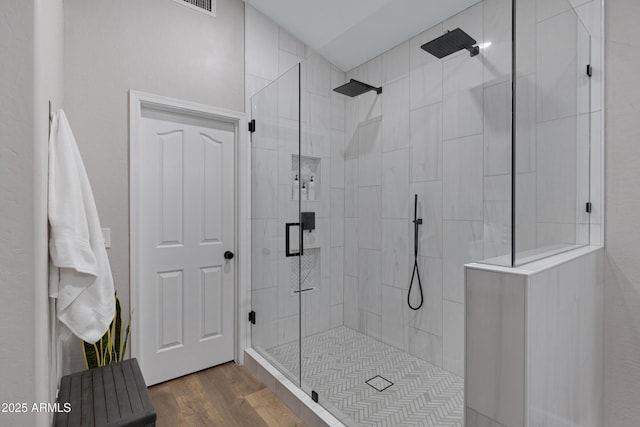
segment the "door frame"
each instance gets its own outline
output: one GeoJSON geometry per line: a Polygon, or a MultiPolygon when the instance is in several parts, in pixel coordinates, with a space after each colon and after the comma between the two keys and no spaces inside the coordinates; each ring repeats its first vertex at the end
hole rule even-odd
{"type": "Polygon", "coordinates": [[[249,333],[248,323],[242,313],[248,313],[250,305],[250,235],[249,230],[250,200],[250,183],[249,150],[247,134],[247,121],[245,113],[133,90],[129,90],[129,204],[130,266],[130,306],[132,311],[130,347],[131,357],[139,357],[140,353],[142,332],[140,322],[136,321],[135,312],[141,298],[139,283],[140,278],[139,261],[140,243],[139,239],[140,225],[140,183],[139,166],[141,162],[139,134],[142,109],[151,109],[195,117],[220,121],[233,124],[235,129],[234,154],[235,171],[234,172],[235,248],[234,321],[234,361],[241,365],[244,360],[244,349],[248,347],[249,333]]]}

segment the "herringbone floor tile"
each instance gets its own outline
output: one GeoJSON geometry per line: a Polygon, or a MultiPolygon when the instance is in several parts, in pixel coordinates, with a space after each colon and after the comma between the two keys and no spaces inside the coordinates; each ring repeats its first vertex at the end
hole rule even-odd
{"type": "MultiPolygon", "coordinates": [[[[463,407],[463,380],[458,376],[346,327],[339,327],[302,339],[302,373],[304,385],[318,392],[322,404],[329,409],[348,416],[347,424],[364,426],[397,427],[421,426],[432,427],[462,427],[463,407]],[[393,382],[392,386],[380,392],[365,383],[377,374],[393,382]]],[[[292,373],[298,373],[298,343],[294,342],[267,349],[267,353],[276,361],[292,373]]]]}

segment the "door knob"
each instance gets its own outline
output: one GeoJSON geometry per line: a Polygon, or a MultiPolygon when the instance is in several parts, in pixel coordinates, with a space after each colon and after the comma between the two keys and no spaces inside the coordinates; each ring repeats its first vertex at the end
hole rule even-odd
{"type": "Polygon", "coordinates": [[[234,253],[230,251],[226,251],[224,254],[224,258],[228,260],[230,260],[234,258],[234,253]]]}

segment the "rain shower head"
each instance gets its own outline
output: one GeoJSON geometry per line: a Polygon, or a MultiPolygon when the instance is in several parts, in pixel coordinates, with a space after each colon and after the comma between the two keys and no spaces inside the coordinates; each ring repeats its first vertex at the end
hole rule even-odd
{"type": "Polygon", "coordinates": [[[333,89],[336,92],[352,97],[358,96],[369,91],[374,91],[378,94],[382,93],[382,87],[375,87],[365,83],[358,81],[354,79],[350,79],[350,81],[338,87],[333,89]]]}
{"type": "Polygon", "coordinates": [[[462,49],[467,49],[472,57],[479,53],[479,48],[476,44],[476,40],[471,37],[460,28],[456,28],[429,42],[428,42],[421,46],[422,49],[440,59],[456,52],[462,49]]]}

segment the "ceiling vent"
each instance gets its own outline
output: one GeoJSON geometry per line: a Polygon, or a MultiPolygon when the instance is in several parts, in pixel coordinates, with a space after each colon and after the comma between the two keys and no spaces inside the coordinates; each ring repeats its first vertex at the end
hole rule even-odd
{"type": "Polygon", "coordinates": [[[178,3],[214,17],[216,17],[216,0],[173,0],[178,3]]]}

